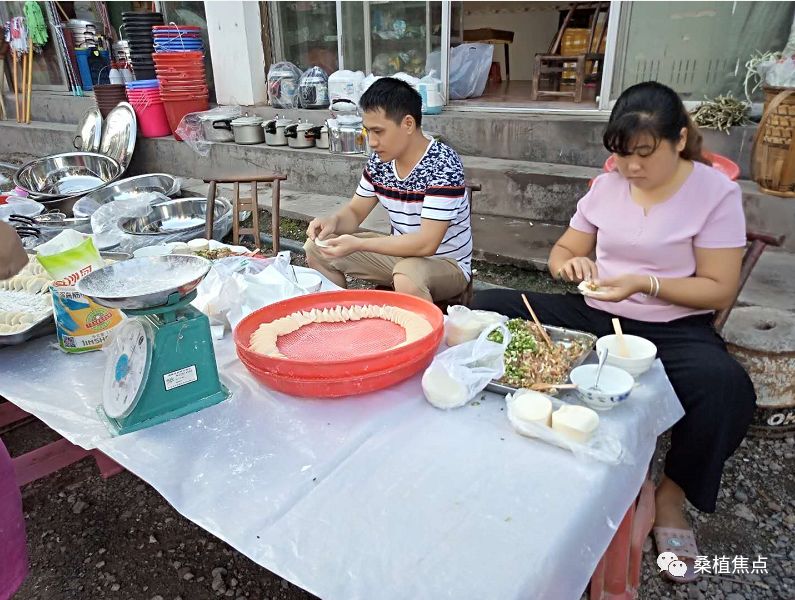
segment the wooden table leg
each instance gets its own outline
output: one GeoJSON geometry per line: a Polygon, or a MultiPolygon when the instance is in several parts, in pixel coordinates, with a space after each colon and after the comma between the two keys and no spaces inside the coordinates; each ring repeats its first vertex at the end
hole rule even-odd
{"type": "Polygon", "coordinates": [[[510,69],[509,50],[510,44],[503,44],[504,48],[505,57],[506,73],[506,81],[510,81],[510,69]]]}
{"type": "Polygon", "coordinates": [[[212,180],[209,184],[208,193],[206,203],[205,232],[205,238],[209,240],[213,238],[213,231],[214,213],[216,190],[216,182],[212,180]]]}
{"type": "Polygon", "coordinates": [[[276,179],[271,183],[272,189],[272,240],[273,253],[274,255],[278,254],[280,247],[280,180],[276,179]]]}
{"type": "Polygon", "coordinates": [[[239,182],[235,182],[233,185],[233,197],[232,201],[233,215],[232,233],[233,237],[233,242],[235,245],[239,245],[239,200],[240,202],[239,193],[240,191],[239,182]]]}
{"type": "Polygon", "coordinates": [[[256,248],[261,250],[262,246],[260,235],[261,232],[260,227],[258,205],[258,187],[256,181],[252,181],[251,184],[252,206],[252,220],[254,243],[256,248]]]}

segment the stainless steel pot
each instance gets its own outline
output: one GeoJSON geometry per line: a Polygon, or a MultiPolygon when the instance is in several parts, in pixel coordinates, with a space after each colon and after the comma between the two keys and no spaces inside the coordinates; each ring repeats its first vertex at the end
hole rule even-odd
{"type": "Polygon", "coordinates": [[[244,116],[231,121],[231,125],[234,137],[234,141],[239,144],[254,144],[263,143],[265,139],[264,131],[262,127],[263,118],[255,116],[244,116]]]}
{"type": "Polygon", "coordinates": [[[313,132],[315,126],[310,123],[294,123],[286,128],[284,134],[288,141],[288,145],[292,148],[310,148],[315,146],[315,136],[313,132]]]}
{"type": "Polygon", "coordinates": [[[265,122],[262,126],[264,130],[266,144],[270,146],[284,146],[288,145],[288,141],[285,135],[285,129],[294,122],[290,119],[278,117],[265,122]]]}
{"type": "Polygon", "coordinates": [[[329,130],[327,124],[314,128],[315,138],[315,144],[317,148],[324,149],[329,149],[330,144],[329,139],[329,130]]]}
{"type": "Polygon", "coordinates": [[[336,154],[361,154],[366,152],[367,144],[366,135],[362,123],[361,118],[351,115],[346,118],[330,119],[327,123],[329,131],[330,151],[336,154]]]}
{"type": "Polygon", "coordinates": [[[200,118],[203,135],[205,140],[211,142],[231,142],[235,140],[231,125],[232,118],[213,117],[211,118],[200,118]]]}

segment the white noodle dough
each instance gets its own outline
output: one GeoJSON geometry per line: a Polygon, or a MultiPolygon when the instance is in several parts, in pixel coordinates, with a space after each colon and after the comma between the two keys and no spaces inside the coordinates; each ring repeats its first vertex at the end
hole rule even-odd
{"type": "Polygon", "coordinates": [[[432,327],[427,320],[404,309],[392,306],[366,305],[356,305],[348,307],[338,306],[321,310],[300,311],[261,325],[251,336],[250,350],[267,356],[286,358],[277,348],[278,336],[287,335],[311,323],[325,323],[355,321],[367,318],[378,318],[392,322],[404,328],[406,332],[406,340],[393,348],[402,347],[422,338],[432,332],[432,327]]]}

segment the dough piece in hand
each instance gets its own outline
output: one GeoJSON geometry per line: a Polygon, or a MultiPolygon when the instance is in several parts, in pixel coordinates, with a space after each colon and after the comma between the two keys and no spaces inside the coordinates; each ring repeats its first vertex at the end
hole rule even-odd
{"type": "Polygon", "coordinates": [[[590,296],[597,297],[605,292],[591,280],[585,280],[580,282],[577,286],[582,295],[586,296],[590,296]]]}
{"type": "Polygon", "coordinates": [[[326,240],[320,240],[322,239],[316,237],[314,241],[314,243],[317,247],[324,248],[328,248],[329,246],[328,241],[326,240]]]}

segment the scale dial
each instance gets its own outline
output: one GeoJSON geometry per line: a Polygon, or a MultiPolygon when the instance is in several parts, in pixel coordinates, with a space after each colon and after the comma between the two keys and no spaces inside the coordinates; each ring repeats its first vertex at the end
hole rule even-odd
{"type": "Polygon", "coordinates": [[[131,318],[123,322],[114,333],[113,339],[110,345],[104,380],[102,398],[104,411],[108,417],[116,419],[124,418],[132,412],[140,398],[148,375],[152,355],[151,332],[141,319],[131,318]]]}

